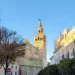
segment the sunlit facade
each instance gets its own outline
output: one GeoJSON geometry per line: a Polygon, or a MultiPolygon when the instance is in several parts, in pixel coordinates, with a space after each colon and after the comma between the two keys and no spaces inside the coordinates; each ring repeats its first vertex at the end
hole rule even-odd
{"type": "Polygon", "coordinates": [[[54,58],[50,60],[52,61],[50,62],[54,61],[53,64],[58,64],[60,60],[63,60],[65,58],[74,58],[75,56],[75,42],[74,44],[75,40],[74,42],[75,38],[75,26],[74,26],[71,31],[69,29],[65,29],[63,33],[59,35],[59,36],[54,42],[54,58]]]}

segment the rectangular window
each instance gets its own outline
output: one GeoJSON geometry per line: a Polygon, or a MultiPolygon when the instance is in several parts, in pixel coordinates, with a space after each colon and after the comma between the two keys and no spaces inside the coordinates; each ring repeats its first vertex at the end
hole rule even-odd
{"type": "Polygon", "coordinates": [[[73,52],[71,52],[71,56],[73,56],[73,52]]]}
{"type": "Polygon", "coordinates": [[[10,67],[13,68],[13,65],[10,67]]]}
{"type": "Polygon", "coordinates": [[[17,75],[17,72],[15,72],[15,75],[17,75]]]}
{"type": "Polygon", "coordinates": [[[11,72],[11,75],[13,75],[13,72],[11,72]]]}
{"type": "Polygon", "coordinates": [[[73,48],[73,55],[75,58],[75,53],[73,48]]]}
{"type": "Polygon", "coordinates": [[[64,55],[62,55],[62,61],[64,59],[64,55]]]}
{"type": "Polygon", "coordinates": [[[17,69],[17,66],[14,68],[17,69]]]}

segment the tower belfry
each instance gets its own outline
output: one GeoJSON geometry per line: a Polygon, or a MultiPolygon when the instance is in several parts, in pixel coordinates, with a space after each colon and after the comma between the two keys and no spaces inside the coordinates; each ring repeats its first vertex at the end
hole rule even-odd
{"type": "Polygon", "coordinates": [[[36,35],[35,33],[34,40],[34,45],[35,47],[40,49],[44,48],[45,38],[44,33],[43,35],[43,30],[41,20],[39,19],[38,27],[38,31],[36,35]]]}

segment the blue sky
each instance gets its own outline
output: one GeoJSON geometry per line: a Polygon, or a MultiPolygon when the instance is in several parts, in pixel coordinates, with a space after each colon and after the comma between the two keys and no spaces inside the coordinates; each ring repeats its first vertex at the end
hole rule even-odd
{"type": "Polygon", "coordinates": [[[34,36],[34,35],[37,31],[38,21],[39,17],[42,21],[43,28],[44,30],[44,35],[45,33],[47,40],[46,38],[47,42],[47,59],[49,62],[49,58],[53,55],[54,47],[54,41],[58,36],[60,33],[61,32],[65,29],[63,28],[67,28],[72,29],[73,25],[75,25],[75,0],[0,0],[0,16],[1,20],[0,25],[3,26],[4,26],[10,29],[16,30],[18,33],[18,34],[22,35],[23,38],[25,38],[29,37],[31,43],[33,44],[34,36]]]}

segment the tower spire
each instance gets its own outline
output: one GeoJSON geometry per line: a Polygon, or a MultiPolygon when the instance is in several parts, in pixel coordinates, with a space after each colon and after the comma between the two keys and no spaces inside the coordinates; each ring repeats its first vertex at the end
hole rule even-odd
{"type": "Polygon", "coordinates": [[[38,31],[36,35],[35,33],[34,40],[34,45],[36,48],[43,49],[45,46],[45,39],[46,41],[45,36],[43,32],[43,29],[40,18],[39,20],[38,29],[37,27],[38,31]]]}
{"type": "Polygon", "coordinates": [[[38,29],[38,33],[43,33],[43,30],[41,20],[39,19],[38,29]]]}
{"type": "Polygon", "coordinates": [[[42,27],[41,19],[39,19],[39,23],[38,26],[41,27],[42,27]]]}

